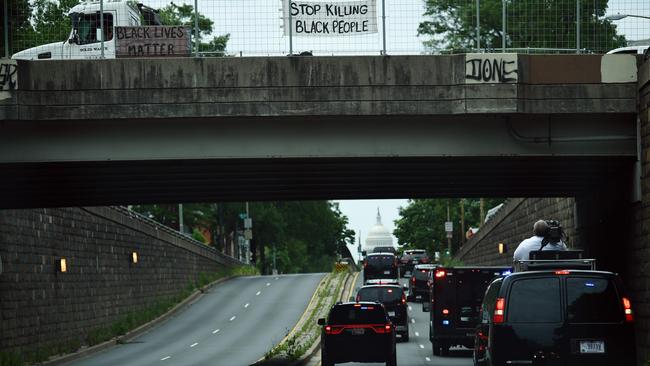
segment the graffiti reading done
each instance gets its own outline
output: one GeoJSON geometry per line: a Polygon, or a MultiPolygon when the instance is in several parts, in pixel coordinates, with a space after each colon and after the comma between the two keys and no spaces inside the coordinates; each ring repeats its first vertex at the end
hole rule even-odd
{"type": "Polygon", "coordinates": [[[323,36],[352,35],[377,33],[376,9],[375,0],[363,0],[343,2],[338,1],[328,2],[311,2],[291,1],[289,7],[284,7],[284,36],[289,35],[289,26],[293,36],[323,36]]]}
{"type": "Polygon", "coordinates": [[[4,59],[0,61],[0,90],[4,91],[17,89],[17,68],[15,60],[6,60],[4,59]]]}
{"type": "Polygon", "coordinates": [[[184,26],[132,26],[130,27],[115,27],[116,31],[116,57],[161,57],[186,56],[190,54],[190,32],[184,26]]]}
{"type": "Polygon", "coordinates": [[[518,62],[516,54],[466,54],[465,75],[466,83],[514,83],[518,81],[518,62]]]}

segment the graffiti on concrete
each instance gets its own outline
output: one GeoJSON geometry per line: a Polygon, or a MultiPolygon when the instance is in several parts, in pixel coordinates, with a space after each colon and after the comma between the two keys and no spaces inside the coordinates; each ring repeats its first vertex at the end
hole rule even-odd
{"type": "Polygon", "coordinates": [[[0,62],[0,90],[4,91],[17,89],[17,68],[15,60],[2,59],[0,62]]]}
{"type": "Polygon", "coordinates": [[[516,54],[466,54],[465,79],[466,83],[516,83],[518,80],[518,60],[516,54]]]}

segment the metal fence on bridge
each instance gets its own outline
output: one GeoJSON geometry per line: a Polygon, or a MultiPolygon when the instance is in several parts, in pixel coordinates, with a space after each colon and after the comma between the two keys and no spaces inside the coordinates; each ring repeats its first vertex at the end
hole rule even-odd
{"type": "MultiPolygon", "coordinates": [[[[646,0],[320,0],[190,0],[174,2],[158,0],[140,0],[147,6],[159,9],[163,24],[190,27],[189,56],[274,56],[303,53],[317,55],[391,55],[489,51],[495,52],[558,53],[603,53],[622,46],[650,43],[650,1],[646,0]]],[[[33,58],[115,58],[115,39],[111,31],[95,29],[143,24],[146,14],[128,17],[113,10],[120,0],[89,0],[84,7],[74,7],[80,0],[5,0],[3,4],[1,57],[10,57],[18,51],[53,42],[65,41],[48,54],[42,49],[33,51],[33,58]],[[103,33],[105,42],[103,56],[99,50],[103,33]],[[72,8],[78,16],[67,16],[72,8]],[[74,23],[76,31],[70,32],[74,23]]]]}

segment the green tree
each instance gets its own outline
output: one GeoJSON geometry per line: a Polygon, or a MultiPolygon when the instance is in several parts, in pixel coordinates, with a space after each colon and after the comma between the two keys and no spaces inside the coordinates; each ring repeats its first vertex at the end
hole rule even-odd
{"type": "MultiPolygon", "coordinates": [[[[448,246],[444,224],[447,220],[447,208],[449,204],[450,219],[453,224],[452,255],[461,244],[465,234],[461,228],[461,211],[460,207],[462,202],[464,210],[465,231],[472,227],[479,227],[481,223],[480,212],[480,199],[421,199],[409,200],[409,204],[399,210],[400,218],[395,221],[396,228],[393,233],[396,237],[399,244],[411,248],[427,249],[430,253],[436,251],[444,253],[448,246]]],[[[501,203],[504,199],[494,198],[484,200],[485,211],[501,203]]]]}
{"type": "Polygon", "coordinates": [[[163,24],[170,25],[181,25],[190,28],[193,41],[198,37],[199,43],[199,52],[206,52],[219,56],[224,54],[230,34],[221,35],[212,37],[212,39],[206,40],[212,34],[214,22],[202,14],[198,13],[198,34],[195,28],[195,15],[193,6],[186,4],[178,5],[173,2],[160,10],[160,16],[163,24]]]}
{"type": "MultiPolygon", "coordinates": [[[[576,0],[505,0],[507,9],[506,48],[551,48],[576,49],[576,0]]],[[[476,0],[425,0],[425,20],[418,26],[418,35],[429,36],[423,45],[433,51],[444,49],[476,49],[476,0]]],[[[616,33],[616,27],[611,21],[604,19],[608,0],[581,1],[580,17],[581,29],[581,47],[591,52],[602,53],[608,50],[625,45],[625,38],[616,33]]],[[[502,0],[480,0],[480,48],[500,48],[502,44],[502,0]]]]}

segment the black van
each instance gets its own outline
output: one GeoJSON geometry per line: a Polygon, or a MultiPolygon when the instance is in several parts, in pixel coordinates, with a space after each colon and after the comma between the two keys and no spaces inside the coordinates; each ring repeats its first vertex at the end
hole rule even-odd
{"type": "Polygon", "coordinates": [[[423,311],[430,311],[430,325],[429,337],[434,355],[447,355],[450,347],[460,345],[470,348],[474,346],[474,333],[479,320],[478,316],[485,291],[487,287],[495,277],[511,272],[511,267],[494,267],[490,266],[474,267],[464,266],[458,267],[437,268],[431,272],[430,301],[423,302],[423,311]]]}
{"type": "Polygon", "coordinates": [[[364,261],[363,277],[364,283],[370,279],[393,279],[398,278],[397,257],[391,253],[372,253],[367,255],[364,261]]]}
{"type": "Polygon", "coordinates": [[[394,325],[396,331],[400,336],[400,340],[407,343],[409,339],[409,327],[408,306],[406,300],[406,295],[403,288],[398,285],[367,285],[360,288],[356,297],[356,302],[378,302],[384,305],[389,317],[394,325]]]}
{"type": "Polygon", "coordinates": [[[636,361],[632,309],[629,299],[624,295],[620,278],[615,273],[598,271],[565,269],[559,270],[533,271],[517,273],[494,280],[488,287],[481,308],[480,323],[475,330],[474,365],[506,366],[511,365],[575,366],[634,365],[636,361]]]}

